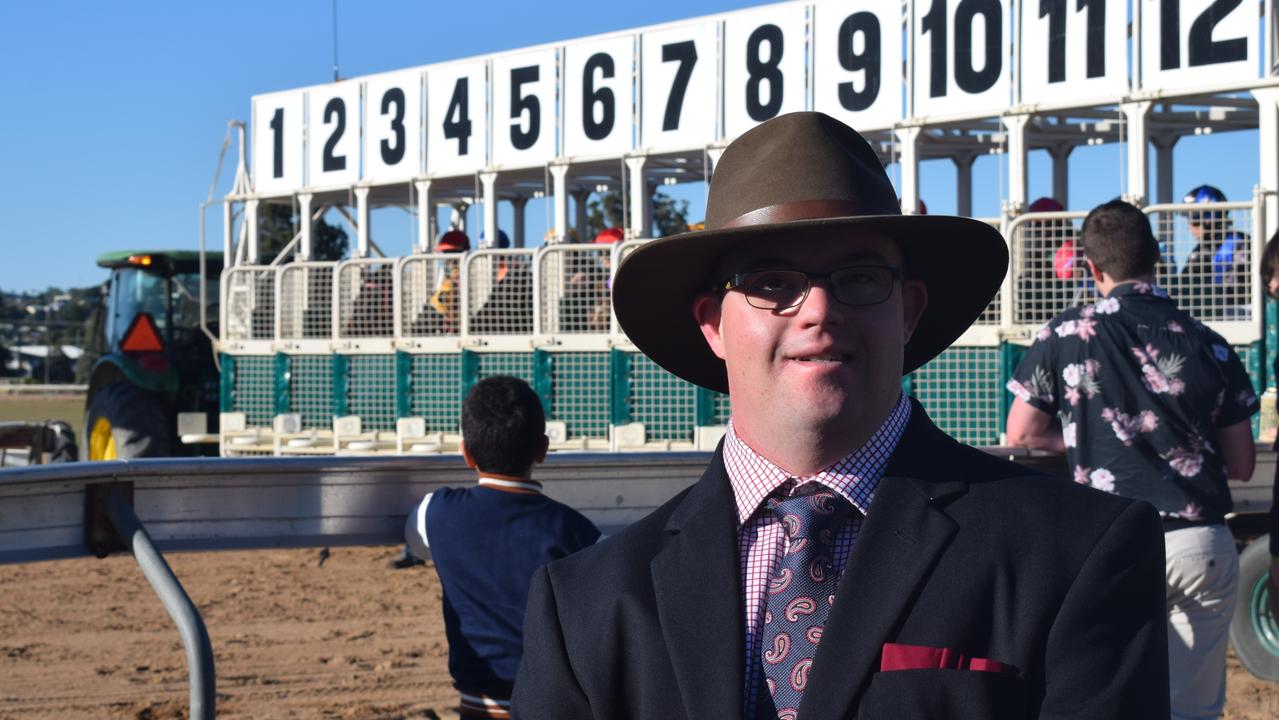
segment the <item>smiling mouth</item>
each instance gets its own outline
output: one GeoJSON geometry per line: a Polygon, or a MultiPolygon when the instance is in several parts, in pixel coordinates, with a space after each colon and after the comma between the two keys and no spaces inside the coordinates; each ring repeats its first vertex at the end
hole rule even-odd
{"type": "Polygon", "coordinates": [[[795,361],[810,363],[841,363],[849,360],[849,356],[842,354],[824,354],[822,355],[805,356],[790,358],[795,361]]]}

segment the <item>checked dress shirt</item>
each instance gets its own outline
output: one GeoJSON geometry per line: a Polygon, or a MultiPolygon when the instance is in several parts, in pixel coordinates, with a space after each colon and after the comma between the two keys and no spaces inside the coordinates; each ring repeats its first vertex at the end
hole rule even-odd
{"type": "Polygon", "coordinates": [[[744,717],[755,718],[758,695],[765,683],[761,666],[762,639],[767,586],[789,545],[783,524],[765,505],[769,497],[785,497],[804,484],[815,482],[843,497],[855,510],[834,536],[831,551],[831,567],[836,579],[841,576],[880,478],[908,423],[912,411],[909,401],[903,394],[881,426],[862,447],[813,476],[796,478],[758,454],[738,436],[730,420],[724,443],[723,458],[736,500],[739,526],[738,543],[745,616],[745,656],[743,701],[744,717]]]}

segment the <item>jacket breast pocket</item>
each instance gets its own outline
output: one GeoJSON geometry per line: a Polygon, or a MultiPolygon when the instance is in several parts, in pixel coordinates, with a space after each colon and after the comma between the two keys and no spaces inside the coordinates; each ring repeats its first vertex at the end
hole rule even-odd
{"type": "Polygon", "coordinates": [[[1027,701],[1025,682],[1017,674],[947,669],[915,669],[875,673],[855,715],[858,720],[910,720],[914,719],[963,720],[1001,720],[1005,718],[1025,718],[1027,701]]]}

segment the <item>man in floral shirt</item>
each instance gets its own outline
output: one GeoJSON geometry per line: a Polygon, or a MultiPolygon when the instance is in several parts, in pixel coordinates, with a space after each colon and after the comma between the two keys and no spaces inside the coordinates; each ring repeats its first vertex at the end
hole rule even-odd
{"type": "Polygon", "coordinates": [[[1224,517],[1233,508],[1226,478],[1250,479],[1255,459],[1250,420],[1260,403],[1239,358],[1222,337],[1181,311],[1153,281],[1159,250],[1145,214],[1120,200],[1097,207],[1086,217],[1081,233],[1088,268],[1103,300],[1064,312],[1041,329],[1007,387],[1017,397],[1008,417],[1007,436],[1011,444],[1065,452],[1076,482],[1153,504],[1164,519],[1169,623],[1169,662],[1173,717],[1216,717],[1224,705],[1227,636],[1237,588],[1238,560],[1224,517]]]}

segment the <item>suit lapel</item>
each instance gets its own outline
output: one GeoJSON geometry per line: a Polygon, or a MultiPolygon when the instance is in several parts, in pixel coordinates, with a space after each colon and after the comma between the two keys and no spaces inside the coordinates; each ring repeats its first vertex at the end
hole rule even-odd
{"type": "Polygon", "coordinates": [[[736,515],[732,491],[718,451],[707,471],[670,518],[665,530],[671,534],[664,549],[651,560],[651,571],[662,635],[669,653],[687,716],[691,718],[715,718],[741,719],[743,683],[743,611],[739,577],[736,515]]]}
{"type": "Polygon", "coordinates": [[[921,463],[934,463],[945,450],[942,443],[953,443],[932,425],[920,406],[915,405],[910,423],[878,488],[839,585],[799,713],[800,720],[822,720],[846,717],[857,705],[873,673],[877,671],[883,643],[890,640],[899,620],[909,612],[915,595],[958,529],[956,523],[936,506],[937,500],[966,491],[966,482],[930,482],[921,463]]]}

